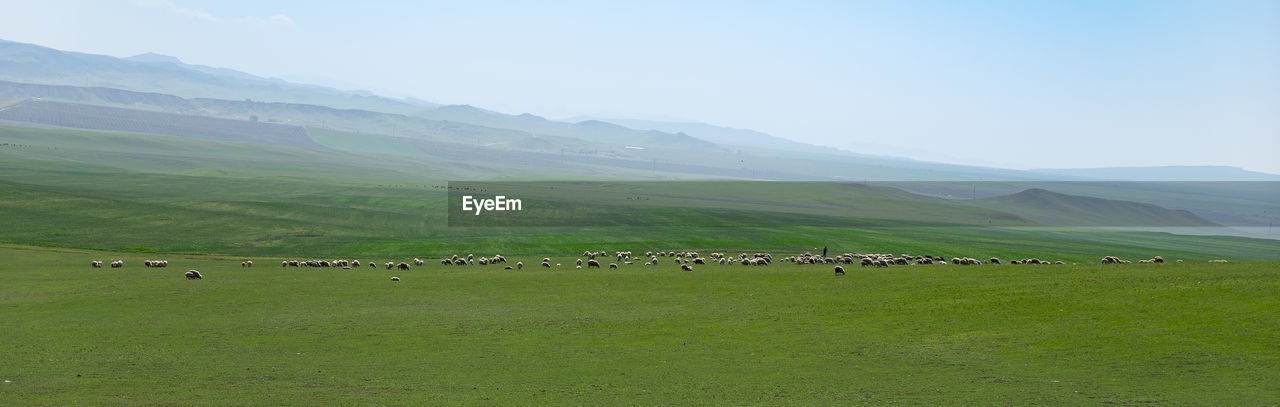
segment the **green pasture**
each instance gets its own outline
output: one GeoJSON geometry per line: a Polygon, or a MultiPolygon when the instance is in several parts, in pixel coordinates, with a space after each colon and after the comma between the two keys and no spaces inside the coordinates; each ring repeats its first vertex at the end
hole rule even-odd
{"type": "MultiPolygon", "coordinates": [[[[408,271],[280,268],[280,257],[254,257],[254,268],[241,268],[242,257],[129,254],[3,245],[0,249],[0,328],[6,345],[0,348],[0,401],[7,405],[349,405],[394,404],[496,405],[826,405],[893,404],[938,405],[1047,404],[1274,405],[1280,384],[1280,269],[1275,262],[1030,266],[906,266],[877,269],[852,266],[846,276],[833,276],[830,266],[700,266],[683,273],[669,260],[658,266],[623,265],[619,270],[573,270],[571,253],[544,253],[566,267],[505,270],[498,266],[441,266],[432,261],[408,271]],[[90,269],[89,261],[125,259],[124,269],[90,269]],[[144,269],[141,260],[163,258],[172,264],[166,269],[144,269]],[[194,282],[181,277],[186,269],[199,269],[206,278],[194,282]]],[[[536,264],[543,256],[512,256],[508,263],[536,264]]],[[[399,261],[407,258],[373,257],[363,261],[399,261]]]]}

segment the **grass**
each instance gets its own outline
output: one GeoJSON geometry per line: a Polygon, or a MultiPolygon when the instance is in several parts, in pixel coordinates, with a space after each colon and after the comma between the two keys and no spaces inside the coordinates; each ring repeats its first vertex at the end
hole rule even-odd
{"type": "MultiPolygon", "coordinates": [[[[0,347],[0,399],[15,405],[122,404],[226,405],[231,404],[325,405],[364,404],[535,405],[770,404],[837,405],[860,404],[1057,404],[1268,405],[1280,392],[1280,311],[1278,263],[1025,266],[915,266],[880,269],[853,268],[847,277],[831,277],[829,266],[700,266],[693,272],[680,272],[673,266],[625,266],[621,271],[527,270],[429,265],[409,271],[280,269],[275,258],[256,258],[258,266],[242,270],[238,258],[168,255],[169,269],[144,269],[139,263],[150,256],[4,245],[0,289],[1,329],[9,346],[0,347]],[[125,269],[90,269],[88,260],[125,258],[125,269]],[[205,280],[187,282],[180,273],[190,267],[203,271],[205,280]]],[[[557,262],[569,264],[573,257],[549,253],[557,262]]],[[[513,258],[531,264],[540,256],[513,258]]]]}
{"type": "Polygon", "coordinates": [[[674,249],[802,251],[827,245],[838,251],[926,253],[945,256],[1052,257],[1066,261],[1091,262],[1106,254],[1145,259],[1155,255],[1199,261],[1215,258],[1238,260],[1280,260],[1280,241],[1140,232],[975,227],[1000,218],[1000,213],[878,187],[800,183],[702,182],[599,184],[609,189],[602,207],[629,209],[631,196],[645,196],[646,209],[634,211],[633,225],[655,224],[659,227],[448,227],[444,183],[433,170],[445,164],[393,156],[344,156],[335,160],[333,151],[278,146],[82,131],[1,128],[0,139],[15,146],[0,147],[0,211],[1,243],[133,252],[268,256],[438,256],[466,250],[512,254],[570,252],[589,246],[607,250],[674,249]],[[936,226],[948,220],[960,226],[936,226]],[[836,227],[819,226],[832,219],[836,227]],[[911,226],[922,221],[935,226],[911,226]]]}
{"type": "MultiPolygon", "coordinates": [[[[491,168],[383,153],[396,145],[369,145],[366,153],[81,131],[0,128],[0,256],[0,380],[0,405],[279,405],[432,404],[440,405],[1051,404],[1274,405],[1280,382],[1279,241],[1064,228],[985,226],[993,212],[882,188],[812,191],[822,184],[620,184],[605,198],[625,207],[627,197],[642,195],[655,204],[635,220],[666,220],[655,227],[448,227],[443,179],[493,173],[491,168]],[[850,270],[849,276],[833,277],[829,266],[701,267],[682,273],[671,263],[657,267],[625,266],[616,272],[438,266],[438,258],[454,253],[499,254],[533,265],[545,255],[568,265],[584,250],[771,251],[778,257],[826,246],[839,252],[875,252],[1059,260],[1081,264],[1056,266],[919,266],[850,270]],[[281,259],[358,258],[364,261],[406,261],[416,255],[429,263],[410,271],[281,269],[281,259]],[[769,222],[706,226],[707,207],[730,218],[855,220],[844,224],[769,222]],[[1095,265],[1103,254],[1135,260],[1159,255],[1187,263],[1095,265]],[[124,269],[91,269],[88,261],[124,259],[124,269]],[[143,269],[145,259],[169,259],[168,269],[143,269]],[[957,224],[920,226],[911,215],[957,224]],[[207,278],[188,282],[180,274],[192,267],[207,278]],[[259,263],[252,270],[239,267],[246,257],[259,263]]],[[[330,144],[347,136],[330,132],[330,144]]]]}

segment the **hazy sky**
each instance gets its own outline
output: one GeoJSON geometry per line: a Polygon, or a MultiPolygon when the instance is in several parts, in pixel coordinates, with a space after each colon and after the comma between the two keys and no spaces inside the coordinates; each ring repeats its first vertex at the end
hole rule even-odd
{"type": "Polygon", "coordinates": [[[1280,174],[1280,1],[1027,1],[725,2],[387,1],[380,2],[135,0],[105,1],[0,1],[0,38],[80,52],[125,56],[153,52],[180,57],[184,62],[226,67],[257,74],[414,97],[445,104],[468,104],[508,113],[533,113],[555,119],[583,115],[611,117],[692,120],[763,131],[789,139],[925,160],[1021,168],[1159,165],[1230,165],[1280,174]]]}

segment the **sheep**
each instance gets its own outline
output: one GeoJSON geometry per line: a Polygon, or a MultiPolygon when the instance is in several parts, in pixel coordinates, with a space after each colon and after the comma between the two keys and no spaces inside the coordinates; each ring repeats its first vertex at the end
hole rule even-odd
{"type": "Polygon", "coordinates": [[[1164,263],[1164,259],[1160,256],[1156,256],[1150,260],[1154,263],[1164,263]]]}
{"type": "Polygon", "coordinates": [[[386,262],[384,265],[384,267],[388,270],[390,270],[396,266],[396,264],[392,262],[386,262]]]}
{"type": "Polygon", "coordinates": [[[579,265],[580,266],[575,266],[575,269],[579,269],[579,271],[582,267],[579,265]]]}
{"type": "Polygon", "coordinates": [[[102,268],[102,261],[92,261],[90,265],[94,268],[102,268]]]}
{"type": "Polygon", "coordinates": [[[390,279],[391,281],[396,282],[400,281],[400,278],[397,276],[392,276],[390,279]]]}
{"type": "Polygon", "coordinates": [[[683,271],[693,271],[693,267],[692,267],[687,264],[683,264],[682,263],[681,268],[683,271]]]}
{"type": "Polygon", "coordinates": [[[544,268],[551,268],[550,262],[544,261],[540,265],[544,268]]]}
{"type": "Polygon", "coordinates": [[[111,261],[110,266],[112,268],[119,268],[123,267],[123,260],[116,260],[112,262],[111,261]]]}
{"type": "Polygon", "coordinates": [[[376,268],[377,266],[376,262],[372,261],[371,260],[368,264],[369,267],[372,268],[376,268]]]}
{"type": "Polygon", "coordinates": [[[519,261],[516,263],[516,267],[518,271],[519,270],[523,268],[523,263],[519,261]]]}
{"type": "Polygon", "coordinates": [[[843,267],[838,265],[834,267],[834,274],[838,276],[842,276],[846,274],[843,267]]]}
{"type": "Polygon", "coordinates": [[[576,265],[579,266],[581,266],[583,264],[583,260],[581,259],[577,259],[576,261],[576,265]]]}
{"type": "Polygon", "coordinates": [[[592,259],[587,261],[588,268],[600,268],[600,262],[596,260],[592,259]]]}
{"type": "Polygon", "coordinates": [[[424,261],[418,258],[414,258],[413,261],[414,265],[420,266],[424,265],[424,261]]]}
{"type": "Polygon", "coordinates": [[[866,266],[870,266],[874,264],[874,261],[869,258],[863,257],[860,262],[861,266],[865,267],[866,266]]]}
{"type": "Polygon", "coordinates": [[[441,259],[441,264],[446,266],[451,265],[453,264],[452,260],[445,258],[447,259],[441,259]]]}
{"type": "Polygon", "coordinates": [[[1208,260],[1208,263],[1228,263],[1228,261],[1224,259],[1216,259],[1212,260],[1208,260]]]}
{"type": "Polygon", "coordinates": [[[397,265],[397,267],[398,269],[403,270],[408,270],[410,269],[410,265],[408,263],[402,262],[397,265]]]}
{"type": "Polygon", "coordinates": [[[511,266],[506,266],[505,265],[504,270],[511,270],[514,268],[511,266]]]}
{"type": "Polygon", "coordinates": [[[361,262],[358,260],[353,260],[350,264],[354,267],[359,267],[361,266],[361,262]]]}
{"type": "Polygon", "coordinates": [[[609,265],[609,269],[613,270],[618,268],[618,265],[615,263],[610,263],[609,265]]]}
{"type": "Polygon", "coordinates": [[[288,261],[282,261],[282,268],[287,267],[288,267],[289,263],[288,261]]]}
{"type": "Polygon", "coordinates": [[[185,277],[188,279],[202,279],[202,275],[199,271],[192,269],[194,270],[189,270],[185,273],[185,277]]]}
{"type": "Polygon", "coordinates": [[[992,264],[1001,264],[1000,259],[999,259],[995,257],[991,257],[989,260],[989,263],[992,264]]]}

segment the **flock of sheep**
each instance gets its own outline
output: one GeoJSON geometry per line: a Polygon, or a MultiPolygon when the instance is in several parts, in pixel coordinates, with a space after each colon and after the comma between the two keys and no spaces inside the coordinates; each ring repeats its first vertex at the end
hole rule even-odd
{"type": "MultiPolygon", "coordinates": [[[[680,266],[681,270],[692,271],[694,265],[722,265],[767,266],[775,263],[771,253],[740,253],[736,255],[714,252],[704,256],[695,251],[649,251],[638,257],[631,251],[588,251],[583,252],[574,262],[575,269],[602,267],[601,259],[613,259],[617,261],[608,263],[608,268],[613,269],[636,264],[651,266],[660,265],[660,258],[680,266]]],[[[783,258],[782,262],[800,265],[829,264],[834,266],[835,275],[845,275],[844,265],[858,264],[864,267],[882,267],[916,265],[962,265],[1003,264],[999,258],[991,257],[984,261],[970,257],[953,257],[949,259],[939,256],[902,254],[898,255],[877,253],[868,254],[847,253],[831,256],[817,255],[808,252],[783,258]]],[[[514,266],[505,265],[508,259],[499,254],[489,257],[456,254],[440,259],[440,264],[448,266],[489,265],[503,264],[505,269],[523,270],[524,262],[517,261],[514,266]]],[[[348,269],[359,268],[363,264],[375,269],[379,267],[379,262],[341,259],[331,260],[282,260],[281,267],[335,268],[348,269]]],[[[426,263],[420,258],[414,258],[411,262],[385,262],[380,265],[387,270],[394,269],[408,271],[414,266],[422,266],[426,263]]],[[[1050,261],[1033,258],[1009,260],[1008,265],[1028,264],[1037,265],[1064,264],[1064,261],[1050,261]]],[[[1101,259],[1101,264],[1127,264],[1133,262],[1114,256],[1106,256],[1101,259]]],[[[150,268],[163,268],[168,266],[168,260],[145,260],[144,266],[150,268]]],[[[540,266],[548,269],[562,267],[562,263],[554,263],[550,257],[543,257],[540,266]]],[[[203,279],[202,274],[196,270],[188,270],[184,275],[189,279],[203,279]]],[[[1165,263],[1161,255],[1148,259],[1141,259],[1137,263],[1165,263]]],[[[107,264],[112,268],[123,268],[124,260],[114,260],[107,264]]],[[[253,260],[241,261],[241,268],[253,267],[253,260]]],[[[93,268],[102,268],[104,262],[95,260],[90,263],[93,268]]],[[[1227,260],[1208,260],[1212,263],[1226,263],[1227,260]]],[[[399,277],[392,277],[392,281],[400,281],[399,277]]]]}

